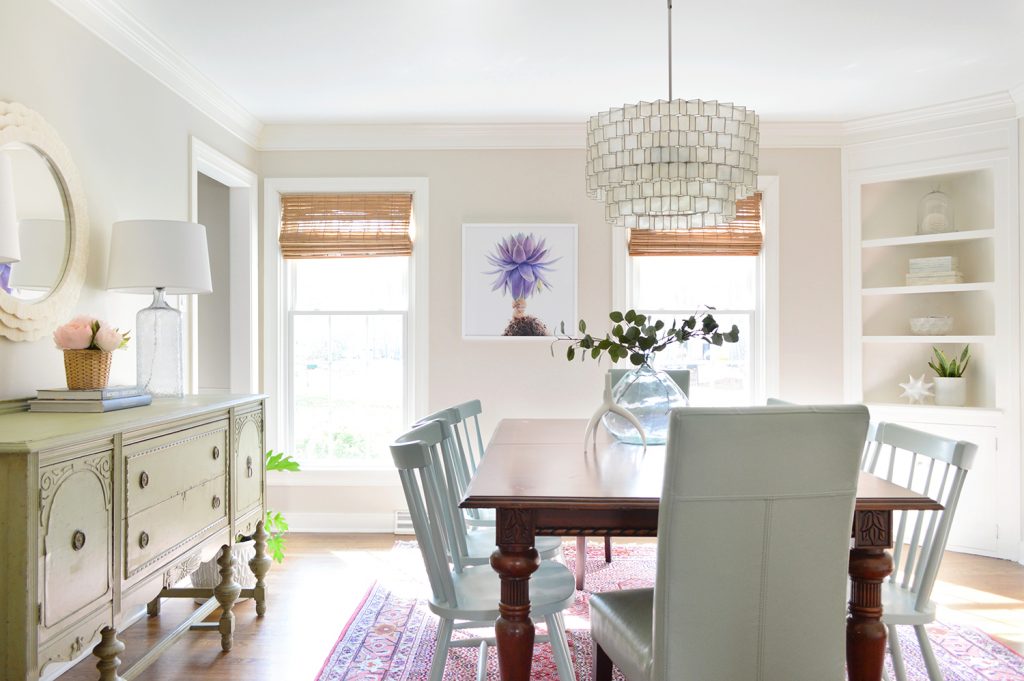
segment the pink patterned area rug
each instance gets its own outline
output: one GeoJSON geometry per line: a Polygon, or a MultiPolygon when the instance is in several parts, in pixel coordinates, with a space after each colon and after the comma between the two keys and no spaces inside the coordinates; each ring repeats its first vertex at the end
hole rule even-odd
{"type": "MultiPolygon", "coordinates": [[[[419,552],[412,542],[399,542],[393,550],[395,573],[384,576],[372,587],[340,636],[316,681],[427,681],[437,632],[437,620],[420,596],[428,590],[419,552]]],[[[577,680],[589,681],[592,661],[588,601],[591,592],[652,586],[655,567],[655,545],[614,543],[612,564],[603,562],[603,545],[592,542],[588,549],[586,591],[578,592],[576,601],[565,615],[577,680]]],[[[1024,681],[1024,659],[977,629],[935,622],[929,629],[929,636],[947,681],[1024,681]]],[[[478,652],[476,647],[450,649],[444,677],[445,681],[467,681],[475,678],[478,652]]],[[[901,628],[905,663],[910,681],[929,680],[911,627],[901,628]]],[[[538,644],[535,649],[532,679],[558,681],[550,644],[538,644]]],[[[488,679],[498,679],[496,652],[492,645],[488,657],[488,679]]],[[[576,558],[574,545],[564,544],[565,560],[571,570],[576,558]]],[[[486,631],[474,631],[462,635],[494,635],[486,631]]],[[[615,680],[623,681],[616,668],[615,680]]]]}

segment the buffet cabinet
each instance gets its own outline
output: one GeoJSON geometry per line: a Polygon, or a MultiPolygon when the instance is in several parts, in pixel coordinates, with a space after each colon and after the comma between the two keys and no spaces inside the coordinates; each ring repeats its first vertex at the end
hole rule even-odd
{"type": "MultiPolygon", "coordinates": [[[[133,677],[142,669],[117,670],[117,655],[124,649],[115,634],[147,609],[150,615],[158,614],[161,597],[210,597],[193,618],[196,622],[220,605],[224,612],[219,623],[193,624],[191,628],[219,630],[225,651],[230,649],[233,629],[231,606],[239,594],[256,597],[260,615],[266,609],[263,579],[269,566],[262,527],[264,491],[264,397],[212,395],[153,400],[153,405],[101,414],[13,412],[0,415],[0,587],[4,596],[0,609],[0,666],[6,679],[36,679],[54,674],[91,649],[100,659],[100,678],[133,677]],[[241,590],[230,576],[234,564],[229,548],[238,535],[256,535],[258,555],[252,567],[259,578],[256,589],[241,590]],[[222,582],[212,589],[174,587],[203,561],[215,558],[222,568],[222,582]]],[[[171,643],[164,642],[135,665],[144,667],[171,643]]]]}

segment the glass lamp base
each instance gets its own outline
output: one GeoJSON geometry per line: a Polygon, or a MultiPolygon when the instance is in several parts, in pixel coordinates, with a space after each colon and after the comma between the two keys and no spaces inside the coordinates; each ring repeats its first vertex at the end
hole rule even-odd
{"type": "Polygon", "coordinates": [[[137,382],[139,386],[154,396],[182,397],[183,393],[183,357],[182,317],[181,312],[167,304],[163,289],[156,289],[152,305],[137,312],[136,323],[137,382]]]}

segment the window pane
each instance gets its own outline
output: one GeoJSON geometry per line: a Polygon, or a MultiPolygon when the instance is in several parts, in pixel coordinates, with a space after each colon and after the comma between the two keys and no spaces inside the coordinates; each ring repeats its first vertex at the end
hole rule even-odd
{"type": "Polygon", "coordinates": [[[661,257],[633,257],[631,261],[633,272],[633,306],[638,309],[655,310],[684,310],[689,314],[705,306],[713,306],[719,309],[752,310],[756,308],[757,276],[757,258],[753,256],[665,256],[661,257]]]}
{"type": "MultiPolygon", "coordinates": [[[[735,323],[739,328],[740,340],[736,343],[726,343],[721,346],[714,346],[702,341],[692,340],[682,344],[673,344],[655,356],[654,366],[658,369],[690,369],[690,404],[696,406],[748,405],[752,403],[753,395],[751,354],[753,313],[714,315],[721,328],[728,329],[735,323]]],[[[667,319],[670,315],[656,314],[655,318],[667,319]]],[[[689,314],[681,312],[676,315],[677,320],[689,314]]]]}
{"type": "Polygon", "coordinates": [[[334,311],[347,310],[406,310],[408,305],[408,283],[409,257],[369,258],[314,259],[288,261],[295,274],[295,301],[293,309],[334,311]]]}
{"type": "Polygon", "coordinates": [[[404,314],[350,315],[308,315],[297,313],[293,315],[293,434],[295,454],[304,463],[331,466],[391,462],[388,445],[404,427],[404,314]]]}

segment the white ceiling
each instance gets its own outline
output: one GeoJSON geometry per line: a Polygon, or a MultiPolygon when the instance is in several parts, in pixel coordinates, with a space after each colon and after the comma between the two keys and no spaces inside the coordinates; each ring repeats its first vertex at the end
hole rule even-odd
{"type": "MultiPolygon", "coordinates": [[[[662,0],[207,0],[117,0],[146,27],[263,123],[472,123],[579,122],[598,111],[629,102],[667,97],[666,10],[662,0]]],[[[863,0],[859,2],[799,0],[708,2],[674,0],[675,97],[727,100],[756,109],[764,121],[845,121],[1008,91],[1024,82],[1024,0],[863,0]]]]}

